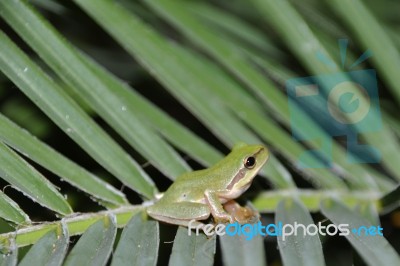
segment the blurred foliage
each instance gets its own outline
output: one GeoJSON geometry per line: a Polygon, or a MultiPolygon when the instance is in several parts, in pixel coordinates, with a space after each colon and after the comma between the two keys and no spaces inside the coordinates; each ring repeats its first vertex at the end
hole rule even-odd
{"type": "MultiPolygon", "coordinates": [[[[324,1],[264,0],[201,1],[167,0],[2,0],[0,4],[0,186],[0,245],[4,256],[0,256],[0,265],[22,264],[55,265],[80,263],[102,265],[146,264],[197,265],[254,265],[398,265],[400,246],[399,184],[400,176],[400,123],[398,113],[400,98],[400,66],[399,3],[395,1],[347,0],[324,1]],[[272,152],[271,158],[251,187],[241,198],[248,200],[262,213],[262,223],[292,222],[383,226],[384,237],[293,236],[284,241],[271,236],[245,241],[244,236],[213,238],[188,236],[186,228],[162,224],[146,217],[142,203],[153,199],[157,191],[165,191],[180,173],[210,166],[223,157],[237,141],[265,144],[272,152]],[[321,75],[374,68],[377,74],[382,125],[377,132],[361,134],[359,142],[376,147],[382,156],[379,164],[351,164],[347,162],[346,138],[329,136],[332,119],[319,109],[327,102],[323,97],[310,106],[289,106],[286,81],[294,78],[321,75]],[[306,151],[318,150],[308,159],[310,163],[326,164],[324,168],[302,168],[299,159],[306,151]],[[291,134],[292,110],[301,117],[303,128],[291,134]],[[338,44],[340,38],[349,42],[344,65],[338,44]],[[368,49],[373,56],[352,69],[351,65],[368,49]],[[331,155],[317,149],[325,140],[329,142],[331,155]],[[310,132],[319,139],[308,139],[310,132]]],[[[360,129],[356,123],[350,129],[358,135],[360,129]]],[[[351,115],[343,114],[344,118],[351,122],[351,115]]],[[[362,152],[351,156],[364,157],[362,152]]]]}

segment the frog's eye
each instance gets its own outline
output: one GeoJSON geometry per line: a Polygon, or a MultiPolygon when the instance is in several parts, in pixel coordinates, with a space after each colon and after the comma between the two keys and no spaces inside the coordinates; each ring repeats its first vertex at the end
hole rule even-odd
{"type": "Polygon", "coordinates": [[[255,166],[256,162],[256,161],[255,157],[249,156],[251,157],[247,157],[245,160],[244,164],[246,168],[251,169],[255,166]]]}

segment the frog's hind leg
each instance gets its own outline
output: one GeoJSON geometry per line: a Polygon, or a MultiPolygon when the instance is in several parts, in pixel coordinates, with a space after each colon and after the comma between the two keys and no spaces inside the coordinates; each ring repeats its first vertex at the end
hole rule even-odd
{"type": "Polygon", "coordinates": [[[162,221],[167,223],[180,225],[188,227],[190,223],[190,225],[194,227],[205,225],[197,220],[206,220],[210,215],[210,211],[207,205],[199,203],[187,202],[178,202],[171,205],[167,207],[151,206],[147,209],[147,213],[152,217],[157,220],[162,221]]]}
{"type": "Polygon", "coordinates": [[[189,227],[190,224],[191,229],[195,230],[197,228],[202,229],[205,224],[196,220],[184,220],[172,219],[168,217],[163,217],[161,216],[157,217],[157,215],[149,215],[151,216],[155,219],[170,224],[178,225],[186,227],[189,227]]]}

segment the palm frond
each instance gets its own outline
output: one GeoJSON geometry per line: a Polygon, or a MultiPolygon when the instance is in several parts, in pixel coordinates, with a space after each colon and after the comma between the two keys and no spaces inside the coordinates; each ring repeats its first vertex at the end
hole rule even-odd
{"type": "MultiPolygon", "coordinates": [[[[380,215],[396,213],[399,203],[399,141],[400,123],[391,110],[397,110],[399,97],[398,82],[399,37],[396,31],[397,16],[385,17],[386,9],[379,9],[370,1],[330,1],[326,3],[310,0],[300,3],[296,1],[203,1],[157,0],[148,1],[74,0],[67,4],[61,1],[33,0],[31,4],[21,0],[0,0],[0,16],[8,26],[0,30],[0,70],[5,76],[0,76],[0,186],[0,217],[15,229],[0,228],[1,265],[52,265],[71,264],[122,265],[131,264],[156,265],[168,260],[170,265],[212,265],[221,261],[227,265],[266,265],[266,259],[286,265],[330,265],[324,246],[333,238],[329,235],[293,235],[275,238],[246,233],[236,236],[208,237],[204,234],[188,234],[187,228],[179,227],[172,244],[164,242],[165,234],[174,233],[173,226],[166,227],[147,217],[144,209],[154,200],[159,187],[163,189],[180,174],[216,163],[236,142],[263,143],[271,150],[271,157],[247,198],[262,213],[261,222],[337,225],[349,223],[349,228],[380,226],[380,215]],[[346,37],[355,41],[347,50],[347,60],[357,61],[359,51],[371,49],[373,58],[357,67],[375,67],[383,82],[379,85],[384,99],[380,108],[381,130],[361,136],[362,142],[377,148],[382,156],[380,165],[350,164],[344,142],[334,139],[323,126],[330,119],[313,104],[315,116],[308,113],[305,106],[291,104],[283,89],[290,78],[345,72],[344,57],[336,47],[337,39],[346,37]],[[110,52],[89,40],[76,29],[69,32],[49,18],[56,18],[68,25],[70,13],[76,15],[84,33],[91,37],[92,26],[111,46],[110,52]],[[320,152],[306,158],[313,164],[323,163],[331,157],[332,167],[304,168],[298,159],[312,149],[320,152]],[[76,149],[71,156],[48,139],[71,139],[76,149]],[[290,132],[294,111],[305,130],[290,132]],[[77,202],[77,196],[96,202],[93,206],[77,202]],[[331,155],[320,151],[321,143],[329,143],[331,155]],[[27,196],[38,210],[48,209],[46,214],[30,209],[27,196]],[[72,185],[78,191],[73,191],[54,176],[72,185]],[[171,255],[165,256],[166,245],[172,245],[171,255]],[[80,239],[71,245],[70,239],[78,235],[80,239]],[[116,58],[129,58],[129,65],[116,58]],[[11,81],[16,87],[15,93],[10,91],[11,81]],[[129,82],[122,77],[122,72],[130,78],[129,82]]],[[[400,265],[398,248],[389,235],[368,236],[352,232],[345,236],[349,244],[368,265],[400,265]]],[[[354,117],[343,112],[344,119],[351,123],[354,117]]],[[[354,132],[362,131],[358,123],[354,123],[354,132]]],[[[322,80],[323,93],[327,93],[327,84],[322,80]]]]}

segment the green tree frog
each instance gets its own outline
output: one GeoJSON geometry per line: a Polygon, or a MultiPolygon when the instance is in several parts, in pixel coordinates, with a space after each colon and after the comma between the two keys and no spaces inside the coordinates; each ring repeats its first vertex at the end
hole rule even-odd
{"type": "Polygon", "coordinates": [[[266,163],[269,157],[269,152],[266,147],[259,145],[248,145],[244,143],[238,143],[233,148],[231,152],[223,159],[210,168],[186,173],[178,177],[163,195],[160,200],[147,208],[148,215],[157,220],[173,224],[187,226],[191,220],[195,220],[197,224],[202,224],[200,221],[208,219],[211,213],[215,223],[233,223],[236,221],[243,223],[242,220],[251,215],[250,209],[242,207],[233,200],[237,198],[249,188],[254,178],[263,165],[266,163]]]}

